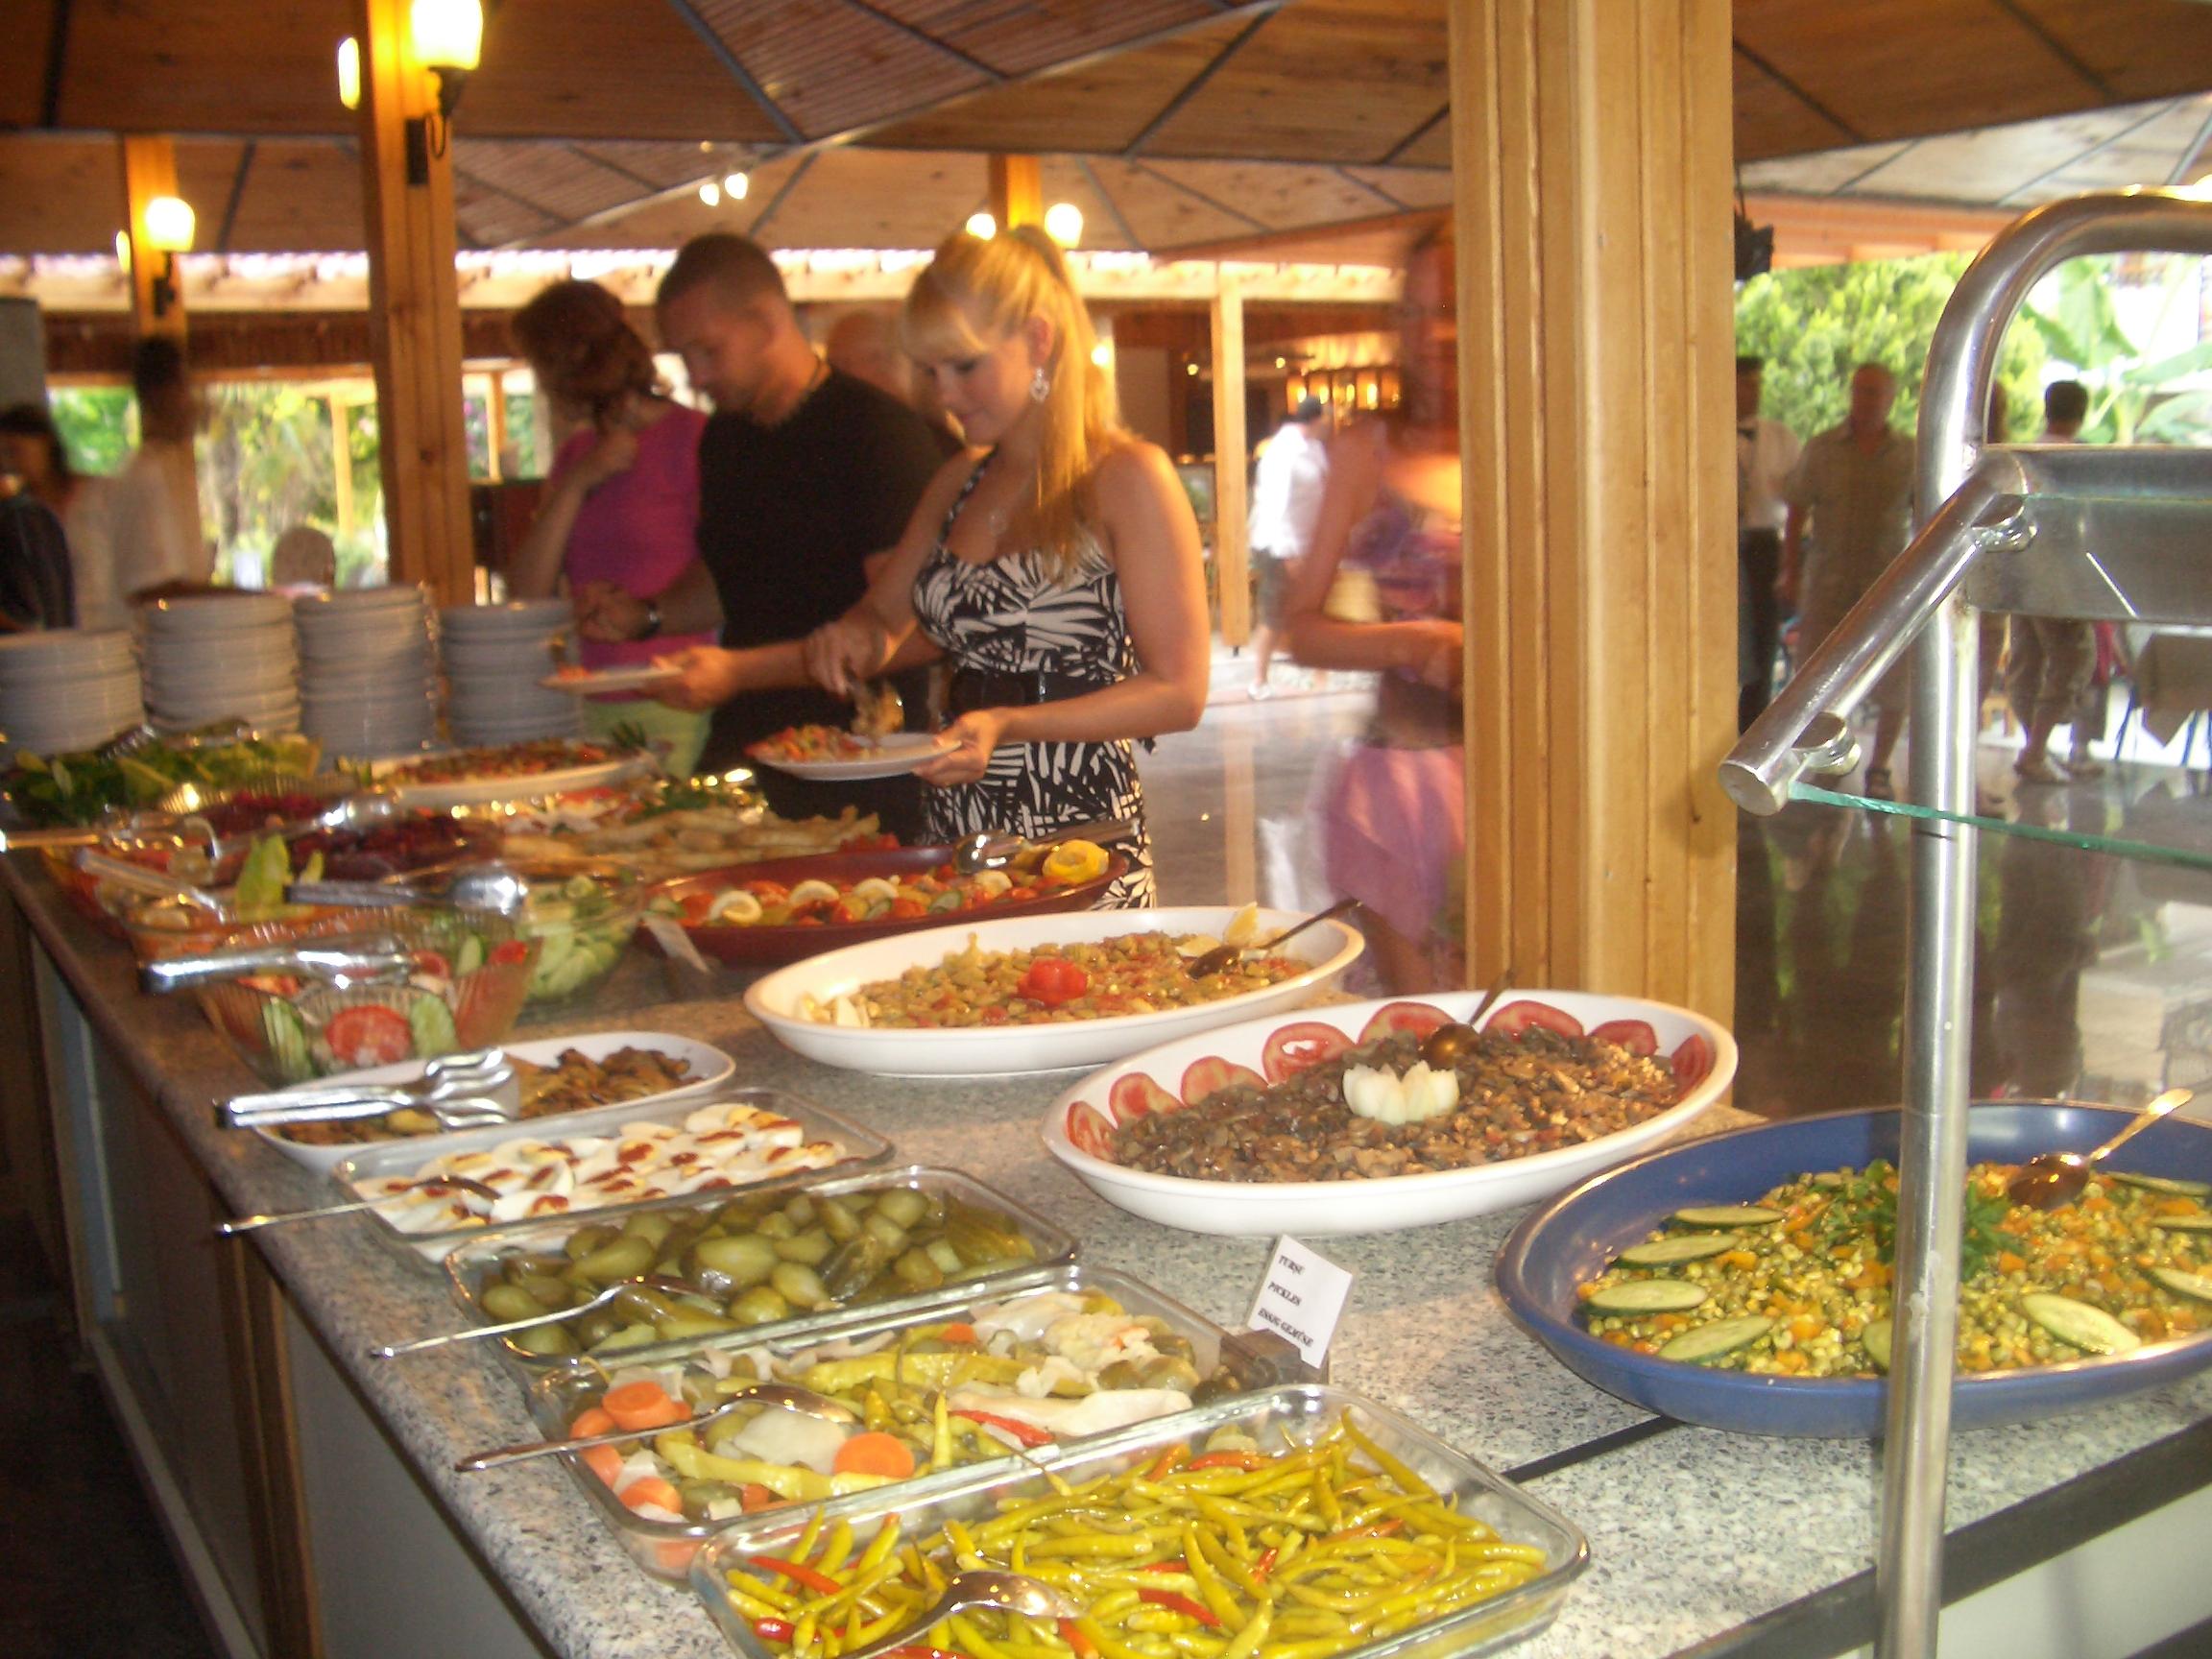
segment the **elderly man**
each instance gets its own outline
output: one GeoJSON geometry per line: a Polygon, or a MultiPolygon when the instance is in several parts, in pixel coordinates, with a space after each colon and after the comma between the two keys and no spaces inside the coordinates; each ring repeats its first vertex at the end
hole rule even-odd
{"type": "MultiPolygon", "coordinates": [[[[794,669],[802,637],[849,609],[865,590],[867,560],[895,542],[941,457],[931,432],[913,409],[818,358],[799,325],[780,273],[763,250],[740,236],[716,232],[687,242],[663,278],[656,301],[661,341],[683,358],[688,376],[716,405],[700,442],[699,562],[660,594],[644,599],[597,583],[578,594],[584,628],[598,638],[634,639],[720,628],[723,645],[736,649],[786,641],[794,669]]],[[[715,712],[702,766],[709,771],[735,764],[748,745],[786,726],[849,723],[853,709],[792,672],[757,686],[700,669],[688,675],[664,700],[715,712]]],[[[906,778],[832,789],[765,774],[760,781],[772,805],[788,816],[835,810],[848,801],[884,815],[886,828],[905,838],[919,827],[918,786],[906,778]]],[[[739,657],[705,651],[715,666],[743,662],[739,657]]]]}
{"type": "MultiPolygon", "coordinates": [[[[1800,661],[1823,641],[1910,540],[1914,469],[1912,443],[1887,423],[1897,386],[1890,371],[1872,362],[1860,364],[1852,375],[1847,418],[1808,442],[1784,492],[1788,508],[1777,590],[1786,606],[1795,603],[1800,620],[1798,653],[1800,661]]],[[[1904,724],[1908,687],[1902,661],[1877,685],[1872,696],[1878,719],[1864,780],[1865,793],[1876,800],[1895,798],[1889,764],[1904,724]]]]}
{"type": "Polygon", "coordinates": [[[1782,489],[1802,452],[1797,439],[1783,422],[1761,417],[1764,358],[1741,354],[1736,361],[1736,400],[1738,422],[1740,613],[1740,730],[1746,730],[1767,705],[1779,641],[1780,613],[1775,589],[1779,572],[1782,532],[1788,516],[1782,489]]]}

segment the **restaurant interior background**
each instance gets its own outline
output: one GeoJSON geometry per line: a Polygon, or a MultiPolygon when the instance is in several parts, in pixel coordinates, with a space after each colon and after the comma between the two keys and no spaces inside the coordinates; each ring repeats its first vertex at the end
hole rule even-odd
{"type": "MultiPolygon", "coordinates": [[[[1398,261],[1454,204],[1443,0],[1147,0],[1027,36],[1016,15],[921,26],[894,6],[809,7],[806,39],[697,6],[511,0],[489,11],[481,59],[450,118],[467,454],[482,592],[529,515],[557,432],[505,335],[507,317],[544,281],[568,275],[607,281],[649,330],[654,281],[687,235],[737,229],[774,249],[817,340],[845,308],[892,305],[933,243],[992,203],[994,156],[1035,156],[1039,198],[1075,210],[1062,221],[1131,425],[1176,456],[1211,541],[1216,493],[1301,397],[1320,396],[1334,423],[1397,403],[1398,261]]],[[[210,417],[198,455],[222,575],[252,587],[282,529],[308,522],[333,536],[343,585],[382,581],[388,566],[360,153],[331,55],[357,8],[333,0],[267,9],[243,0],[150,10],[108,0],[27,0],[0,78],[0,301],[36,307],[36,366],[80,462],[106,471],[136,437],[125,372],[133,332],[133,277],[113,248],[132,212],[118,137],[163,146],[199,228],[172,268],[210,417]]],[[[2089,190],[2212,182],[2212,6],[2159,0],[2100,8],[1933,0],[1839,34],[1818,5],[1737,0],[1734,173],[1744,216],[1773,232],[1772,271],[1737,284],[1739,344],[1769,355],[1766,407],[1806,436],[1839,417],[1851,365],[1875,355],[1906,372],[1898,423],[1911,430],[1917,362],[1957,276],[1995,230],[2033,205],[2089,190]]],[[[2212,1070],[2212,638],[2166,628],[2128,639],[2137,667],[2088,741],[2109,769],[2058,789],[2023,789],[2011,773],[2018,723],[1991,698],[1980,762],[1988,815],[2077,838],[1988,840],[1983,858],[1975,1092],[2131,1100],[2212,1070]]],[[[1887,815],[1803,805],[1737,826],[1734,1027],[1743,1047],[1738,1103],[1773,1117],[1896,1098],[1904,996],[1906,827],[1887,815]]],[[[1313,767],[1358,729],[1368,692],[1358,676],[1290,673],[1281,700],[1248,702],[1250,600],[1217,601],[1216,698],[1204,726],[1146,763],[1159,799],[1164,897],[1181,902],[1310,898],[1294,849],[1313,767]]],[[[2016,438],[2031,438],[2041,385],[2070,375],[2093,388],[2092,438],[2212,445],[2212,269],[2203,261],[2128,256],[2087,261],[2045,282],[2003,360],[2016,438]]]]}

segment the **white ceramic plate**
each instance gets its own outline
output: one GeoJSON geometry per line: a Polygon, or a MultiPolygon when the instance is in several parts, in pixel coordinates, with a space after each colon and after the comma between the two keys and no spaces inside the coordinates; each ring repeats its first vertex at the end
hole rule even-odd
{"type": "Polygon", "coordinates": [[[1659,1057],[1671,1060],[1689,1091],[1672,1108],[1603,1139],[1469,1169],[1341,1182],[1241,1183],[1190,1179],[1129,1169],[1103,1157],[1115,1124],[1141,1109],[1167,1109],[1139,1077],[1180,1101],[1187,1072],[1202,1060],[1230,1064],[1274,1078],[1284,1063],[1267,1064],[1270,1041],[1295,1024],[1324,1025],[1358,1041],[1381,1011],[1425,1007],[1463,1021],[1481,998],[1475,993],[1444,994],[1422,998],[1336,1004],[1306,1011],[1295,1022],[1279,1018],[1251,1021],[1164,1045],[1093,1074],[1055,1101],[1040,1128],[1047,1149],[1102,1197],[1130,1213],[1184,1230],[1221,1235],[1322,1235],[1391,1231],[1453,1220],[1535,1202],[1669,1140],[1720,1097],[1734,1076],[1738,1052],[1731,1035],[1718,1023],[1686,1009],[1638,998],[1540,990],[1512,992],[1484,1022],[1485,1028],[1525,1000],[1544,1004],[1593,1032],[1612,1022],[1638,1022],[1650,1030],[1659,1057]]]}
{"type": "Polygon", "coordinates": [[[942,735],[924,733],[897,733],[877,740],[857,739],[872,746],[874,753],[860,757],[832,761],[801,761],[773,758],[751,750],[746,753],[754,762],[803,779],[827,781],[862,781],[896,776],[915,771],[949,747],[942,735]]]}
{"type": "Polygon", "coordinates": [[[548,690],[584,694],[632,690],[680,678],[680,671],[661,664],[648,662],[595,670],[581,674],[551,674],[541,680],[538,685],[548,690]]]}
{"type": "MultiPolygon", "coordinates": [[[[1052,1023],[949,1029],[839,1027],[800,1017],[801,998],[810,996],[823,1004],[866,983],[896,977],[911,966],[934,966],[974,939],[985,951],[1091,942],[1140,932],[1220,935],[1237,912],[1228,906],[1151,910],[1099,910],[954,924],[838,950],[784,968],[757,981],[744,996],[747,1010],[795,1051],[832,1066],[885,1075],[995,1075],[1063,1070],[1101,1064],[1163,1041],[1301,1005],[1335,983],[1364,949],[1360,934],[1338,921],[1322,922],[1284,946],[1284,953],[1311,964],[1308,970],[1280,984],[1191,1007],[1052,1023]]],[[[1293,912],[1260,910],[1255,937],[1268,939],[1304,919],[1293,912]]]]}
{"type": "MultiPolygon", "coordinates": [[[[505,1045],[505,1051],[513,1058],[550,1068],[562,1053],[572,1048],[596,1061],[623,1048],[652,1049],[675,1057],[688,1067],[692,1076],[682,1088],[622,1103],[623,1111],[651,1111],[719,1088],[734,1073],[734,1060],[723,1050],[690,1039],[658,1032],[621,1031],[505,1045]]],[[[400,1144],[420,1149],[424,1162],[446,1148],[453,1135],[399,1138],[328,1145],[301,1144],[272,1131],[256,1129],[255,1133],[283,1155],[318,1173],[332,1172],[340,1164],[375,1148],[400,1144]]],[[[320,1089],[338,1085],[409,1083],[420,1080],[425,1064],[418,1060],[320,1078],[295,1087],[320,1089]]],[[[568,1123],[585,1113],[520,1118],[510,1133],[538,1133],[541,1125],[568,1123]]]]}
{"type": "Polygon", "coordinates": [[[408,783],[404,769],[378,780],[394,791],[403,809],[441,810],[457,805],[536,798],[606,785],[637,775],[651,765],[648,757],[622,756],[595,763],[517,776],[510,775],[427,783],[408,783]]]}

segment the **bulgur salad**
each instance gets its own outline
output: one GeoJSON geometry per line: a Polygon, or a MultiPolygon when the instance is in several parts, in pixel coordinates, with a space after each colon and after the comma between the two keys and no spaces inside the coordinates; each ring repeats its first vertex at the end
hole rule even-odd
{"type": "MultiPolygon", "coordinates": [[[[1879,1376],[1888,1364],[1897,1175],[1893,1165],[1879,1160],[1863,1167],[1805,1175],[1774,1188],[1750,1204],[1686,1207],[1576,1291],[1587,1329],[1600,1340],[1643,1354],[1757,1374],[1842,1379],[1879,1376]]],[[[2009,1203],[2005,1190],[2017,1166],[1979,1163],[1967,1172],[1957,1368],[1968,1375],[2064,1363],[2191,1335],[2212,1327],[2212,1215],[2206,1184],[2112,1172],[2093,1176],[2077,1201],[2047,1212],[2009,1203]]]]}

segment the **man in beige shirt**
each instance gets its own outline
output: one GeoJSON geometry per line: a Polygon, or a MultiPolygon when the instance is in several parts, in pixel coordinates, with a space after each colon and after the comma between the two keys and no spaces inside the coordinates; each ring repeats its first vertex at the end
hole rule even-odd
{"type": "MultiPolygon", "coordinates": [[[[1788,507],[1778,589],[1786,606],[1795,604],[1800,621],[1796,655],[1800,663],[1822,642],[1910,541],[1915,462],[1911,442],[1887,424],[1896,391],[1895,377],[1879,363],[1863,363],[1854,371],[1846,420],[1809,441],[1784,493],[1788,507]]],[[[1907,666],[1900,661],[1871,693],[1878,723],[1863,782],[1867,795],[1877,799],[1894,799],[1889,764],[1907,714],[1907,666]]]]}
{"type": "Polygon", "coordinates": [[[157,335],[140,342],[133,362],[133,382],[139,407],[141,443],[113,480],[108,493],[110,567],[80,602],[87,626],[122,626],[127,619],[129,602],[153,590],[207,584],[213,573],[213,556],[204,530],[193,448],[199,410],[180,348],[157,335]]]}

